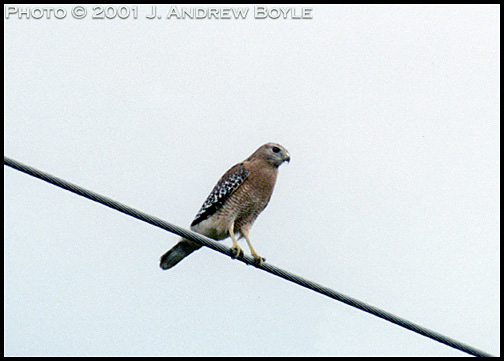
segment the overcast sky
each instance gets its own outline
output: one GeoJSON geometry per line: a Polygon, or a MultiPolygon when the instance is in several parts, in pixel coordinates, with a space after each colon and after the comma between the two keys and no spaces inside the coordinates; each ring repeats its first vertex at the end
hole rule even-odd
{"type": "MultiPolygon", "coordinates": [[[[221,174],[267,142],[279,142],[291,152],[291,163],[281,166],[273,197],[252,228],[251,237],[255,249],[271,263],[488,352],[500,355],[500,19],[498,6],[313,6],[304,20],[301,5],[283,15],[269,7],[270,18],[256,19],[253,5],[233,6],[248,9],[246,18],[217,19],[209,16],[210,5],[200,5],[201,20],[171,14],[170,6],[157,6],[160,18],[148,19],[152,7],[120,9],[123,19],[107,8],[109,19],[92,19],[101,12],[86,4],[85,19],[75,19],[81,8],[43,6],[35,10],[17,6],[4,11],[4,154],[183,227],[187,228],[221,174]]],[[[159,258],[179,237],[4,166],[4,332],[5,355],[127,355],[166,356],[189,355],[434,355],[457,356],[463,353],[204,248],[168,271],[160,271],[159,258]]],[[[179,6],[175,12],[194,8],[179,6]]]]}

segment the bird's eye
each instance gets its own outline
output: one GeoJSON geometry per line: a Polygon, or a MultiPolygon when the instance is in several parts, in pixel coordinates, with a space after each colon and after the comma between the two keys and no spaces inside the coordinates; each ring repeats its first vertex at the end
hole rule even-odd
{"type": "Polygon", "coordinates": [[[275,146],[272,148],[272,149],[274,153],[276,153],[280,152],[280,148],[279,148],[275,146]]]}

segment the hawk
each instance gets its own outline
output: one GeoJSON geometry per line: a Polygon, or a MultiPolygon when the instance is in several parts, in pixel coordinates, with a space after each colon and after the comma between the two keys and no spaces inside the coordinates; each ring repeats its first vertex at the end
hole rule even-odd
{"type": "MultiPolygon", "coordinates": [[[[290,162],[290,155],[284,147],[275,143],[267,143],[258,148],[251,156],[229,169],[219,180],[204,203],[191,224],[191,230],[216,240],[222,240],[230,236],[233,243],[232,249],[237,257],[243,256],[243,251],[238,245],[236,235],[240,238],[244,237],[257,264],[261,264],[265,259],[258,255],[252,246],[249,237],[249,231],[257,217],[266,207],[271,197],[276,180],[279,166],[286,161],[290,162]]],[[[160,258],[160,266],[163,270],[170,269],[194,251],[202,247],[200,244],[184,238],[160,258]]]]}

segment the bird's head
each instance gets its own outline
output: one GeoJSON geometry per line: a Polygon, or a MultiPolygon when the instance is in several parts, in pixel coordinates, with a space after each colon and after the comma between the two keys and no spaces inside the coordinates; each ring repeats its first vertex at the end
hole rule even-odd
{"type": "Polygon", "coordinates": [[[278,168],[284,161],[290,162],[290,155],[288,151],[281,145],[276,143],[267,143],[260,147],[254,154],[255,155],[262,157],[270,164],[276,168],[278,168]]]}

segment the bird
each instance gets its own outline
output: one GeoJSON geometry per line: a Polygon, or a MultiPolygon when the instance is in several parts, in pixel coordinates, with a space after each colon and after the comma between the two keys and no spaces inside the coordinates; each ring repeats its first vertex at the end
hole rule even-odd
{"type": "MultiPolygon", "coordinates": [[[[258,148],[255,152],[243,161],[234,165],[221,177],[203,204],[190,226],[190,230],[216,240],[222,240],[230,237],[233,243],[231,249],[236,259],[245,254],[236,241],[244,237],[256,264],[261,266],[264,260],[254,249],[250,241],[249,232],[258,215],[263,211],[270,201],[277,177],[279,167],[285,162],[290,162],[290,154],[282,145],[275,143],[266,143],[258,148]]],[[[160,260],[161,269],[166,270],[173,267],[190,254],[203,246],[191,240],[182,238],[177,244],[163,255],[160,260]]]]}

